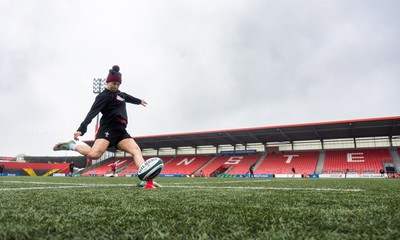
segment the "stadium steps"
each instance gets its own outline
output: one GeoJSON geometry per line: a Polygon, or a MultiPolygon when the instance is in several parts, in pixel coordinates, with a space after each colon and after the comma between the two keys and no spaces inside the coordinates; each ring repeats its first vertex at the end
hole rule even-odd
{"type": "MultiPolygon", "coordinates": [[[[265,153],[261,154],[261,155],[254,168],[253,172],[257,169],[259,165],[263,162],[267,155],[267,153],[265,153]]],[[[249,174],[249,171],[248,172],[249,174]]]]}
{"type": "Polygon", "coordinates": [[[250,170],[249,170],[251,165],[256,164],[254,169],[256,169],[261,159],[261,162],[265,157],[265,153],[261,154],[251,155],[246,155],[238,165],[233,165],[231,169],[231,167],[227,169],[225,173],[232,174],[250,174],[250,170]],[[263,157],[264,154],[264,158],[263,157]]]}
{"type": "Polygon", "coordinates": [[[398,173],[400,172],[400,157],[399,155],[400,149],[396,148],[390,148],[389,150],[391,155],[393,159],[393,161],[395,168],[398,173]]]}
{"type": "Polygon", "coordinates": [[[203,173],[207,176],[211,176],[211,174],[215,173],[216,169],[217,170],[223,166],[225,162],[229,159],[230,156],[226,155],[224,156],[218,155],[214,157],[207,163],[207,165],[202,167],[203,173]]]}
{"type": "Polygon", "coordinates": [[[316,174],[321,174],[323,172],[323,168],[325,159],[325,151],[320,151],[317,164],[315,171],[316,174]]]}
{"type": "Polygon", "coordinates": [[[204,168],[213,161],[216,157],[215,155],[214,157],[213,157],[202,166],[193,173],[194,174],[203,170],[203,168],[204,168]]]}
{"type": "Polygon", "coordinates": [[[83,169],[83,170],[76,172],[74,173],[77,174],[81,174],[81,175],[96,168],[108,163],[110,161],[113,159],[117,158],[115,157],[112,157],[108,158],[104,160],[94,164],[90,166],[83,169]]]}
{"type": "Polygon", "coordinates": [[[229,172],[236,166],[232,165],[227,169],[225,170],[226,171],[221,174],[229,174],[229,172]]]}
{"type": "Polygon", "coordinates": [[[118,173],[122,171],[128,167],[133,164],[135,164],[134,160],[133,162],[130,163],[118,169],[116,169],[116,173],[118,173]]]}
{"type": "MultiPolygon", "coordinates": [[[[116,170],[117,175],[118,173],[122,173],[129,168],[130,169],[134,169],[136,173],[137,168],[136,170],[136,165],[134,160],[132,156],[132,159],[128,158],[124,158],[122,159],[130,160],[130,163],[128,163],[121,167],[117,169],[116,170]]],[[[145,162],[148,158],[149,157],[144,157],[145,162]]]]}
{"type": "Polygon", "coordinates": [[[130,163],[125,165],[120,168],[116,169],[116,174],[120,173],[121,172],[133,164],[134,166],[135,164],[135,162],[133,161],[130,163]]]}
{"type": "Polygon", "coordinates": [[[86,176],[90,175],[95,174],[98,176],[103,176],[111,173],[111,164],[115,163],[117,169],[122,167],[128,164],[134,160],[129,157],[129,158],[114,157],[109,160],[105,163],[92,170],[85,173],[81,176],[86,176]]]}
{"type": "Polygon", "coordinates": [[[121,175],[134,174],[132,173],[137,174],[137,171],[135,162],[133,160],[133,162],[128,164],[122,168],[121,169],[117,169],[116,172],[118,175],[123,174],[121,175]]]}
{"type": "Polygon", "coordinates": [[[164,157],[160,157],[163,161],[165,166],[167,164],[172,161],[173,161],[176,156],[166,156],[164,157]]]}

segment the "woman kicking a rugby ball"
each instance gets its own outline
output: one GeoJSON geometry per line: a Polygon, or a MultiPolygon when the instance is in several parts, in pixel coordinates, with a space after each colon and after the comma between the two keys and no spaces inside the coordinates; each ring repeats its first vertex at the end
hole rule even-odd
{"type": "Polygon", "coordinates": [[[53,149],[54,151],[65,150],[71,150],[76,151],[91,159],[97,159],[101,157],[108,147],[114,146],[118,149],[130,153],[133,157],[136,167],[139,168],[144,162],[144,160],[140,148],[126,130],[128,120],[126,108],[126,103],[130,103],[145,106],[148,104],[145,100],[136,98],[126,93],[119,91],[119,87],[122,81],[119,66],[115,65],[110,70],[106,82],[106,89],[97,96],[88,114],[78,129],[74,134],[74,140],[69,141],[56,144],[53,149]],[[95,141],[92,147],[86,144],[82,143],[77,144],[79,137],[85,134],[88,126],[92,120],[100,111],[102,113],[102,117],[100,121],[100,127],[96,135],[95,141]]]}

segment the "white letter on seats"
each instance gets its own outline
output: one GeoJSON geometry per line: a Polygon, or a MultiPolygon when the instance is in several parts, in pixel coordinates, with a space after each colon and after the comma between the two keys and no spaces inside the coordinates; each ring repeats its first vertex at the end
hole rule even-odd
{"type": "Polygon", "coordinates": [[[292,162],[290,161],[294,158],[292,157],[299,157],[299,155],[284,155],[282,156],[287,157],[286,163],[288,164],[292,162]]]}
{"type": "Polygon", "coordinates": [[[364,162],[364,158],[363,153],[347,153],[347,162],[364,162]]]}
{"type": "Polygon", "coordinates": [[[194,158],[192,158],[189,162],[187,158],[184,158],[182,161],[177,164],[178,165],[182,164],[183,163],[186,165],[188,165],[196,159],[194,158]]]}
{"type": "Polygon", "coordinates": [[[239,163],[243,158],[243,156],[233,156],[229,158],[224,164],[233,164],[231,165],[239,164],[239,163]]]}

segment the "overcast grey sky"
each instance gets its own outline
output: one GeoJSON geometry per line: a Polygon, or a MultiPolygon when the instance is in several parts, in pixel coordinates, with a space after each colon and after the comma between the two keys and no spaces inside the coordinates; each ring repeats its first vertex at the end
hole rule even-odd
{"type": "MultiPolygon", "coordinates": [[[[95,99],[92,88],[94,78],[105,78],[112,65],[117,64],[121,67],[122,83],[120,90],[148,101],[148,107],[128,105],[129,122],[128,129],[132,136],[137,136],[237,128],[391,116],[399,115],[400,63],[400,1],[394,0],[188,0],[149,1],[127,0],[0,0],[0,87],[1,117],[0,156],[13,156],[23,153],[33,156],[75,155],[69,152],[53,152],[52,147],[57,141],[70,140],[95,99]]],[[[93,140],[95,118],[82,140],[93,140]]]]}

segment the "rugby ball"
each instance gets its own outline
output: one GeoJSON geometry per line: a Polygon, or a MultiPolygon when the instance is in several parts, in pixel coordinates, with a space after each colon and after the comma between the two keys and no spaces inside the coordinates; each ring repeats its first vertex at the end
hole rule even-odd
{"type": "Polygon", "coordinates": [[[164,166],[162,159],[161,159],[157,157],[154,157],[147,160],[139,167],[138,172],[138,178],[141,180],[145,181],[147,180],[156,178],[159,175],[163,168],[163,164],[164,166]]]}

